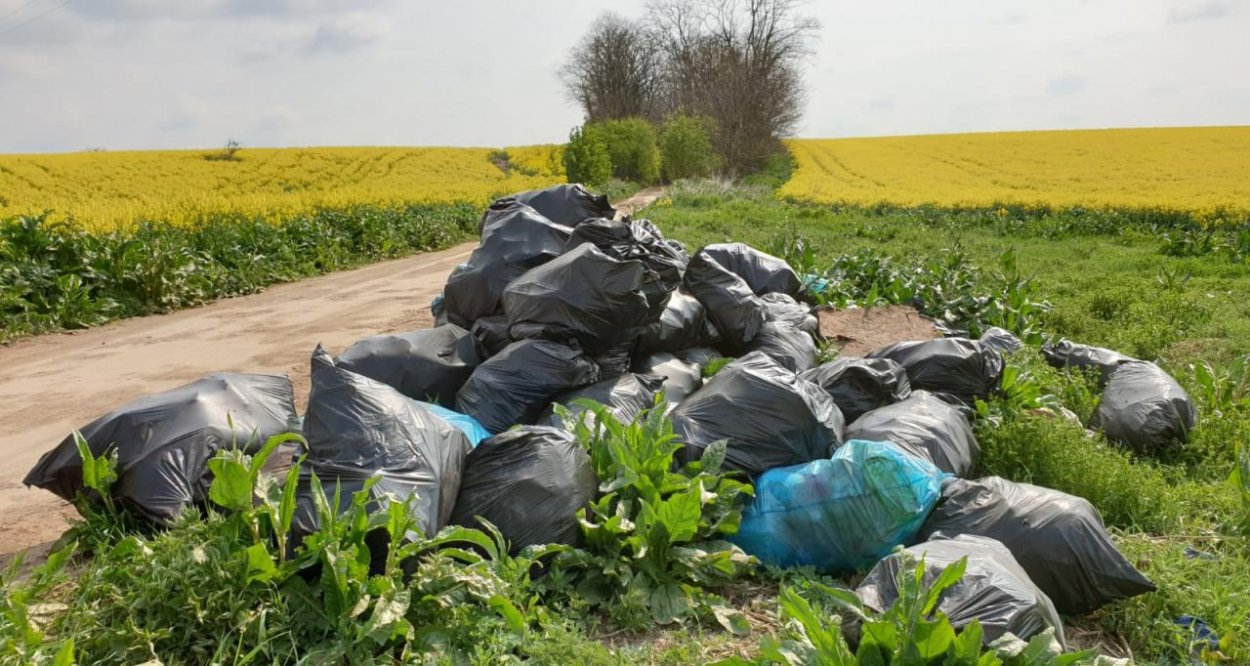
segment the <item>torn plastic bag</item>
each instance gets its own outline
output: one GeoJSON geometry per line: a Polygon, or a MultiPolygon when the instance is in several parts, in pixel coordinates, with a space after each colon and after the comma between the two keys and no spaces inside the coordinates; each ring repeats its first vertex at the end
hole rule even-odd
{"type": "Polygon", "coordinates": [[[884,443],[851,440],[837,450],[831,458],[769,470],[755,480],[755,497],[745,510],[738,533],[730,540],[765,563],[782,567],[811,566],[824,573],[847,572],[874,563],[897,546],[911,541],[939,497],[942,473],[926,461],[908,455],[884,443]]]}
{"type": "Polygon", "coordinates": [[[568,226],[575,226],[587,219],[596,218],[613,218],[617,212],[610,205],[607,196],[593,194],[580,184],[562,184],[543,189],[527,191],[497,200],[492,206],[505,205],[513,201],[530,206],[555,223],[568,226]]]}
{"type": "MultiPolygon", "coordinates": [[[[604,406],[623,424],[630,424],[641,412],[654,406],[657,393],[661,390],[663,380],[660,376],[628,373],[615,378],[603,380],[585,387],[564,393],[554,399],[551,403],[564,405],[571,417],[576,418],[587,409],[576,402],[583,399],[592,400],[604,406]]],[[[538,422],[543,425],[564,429],[566,424],[549,406],[538,422]]]]}
{"type": "Polygon", "coordinates": [[[1053,368],[1072,368],[1096,371],[1099,386],[1104,387],[1112,374],[1122,365],[1137,360],[1109,349],[1083,345],[1066,340],[1062,340],[1057,343],[1043,345],[1042,350],[1043,357],[1053,368]]]}
{"type": "Polygon", "coordinates": [[[508,321],[506,315],[494,315],[488,317],[484,317],[474,322],[470,331],[478,346],[480,355],[483,359],[488,358],[498,353],[513,342],[508,333],[508,321]]]}
{"type": "Polygon", "coordinates": [[[695,364],[686,362],[667,352],[661,352],[649,356],[634,364],[634,371],[643,374],[654,375],[665,380],[661,387],[670,411],[676,408],[689,395],[703,386],[703,371],[695,364]]]}
{"type": "Polygon", "coordinates": [[[998,327],[991,327],[984,331],[978,340],[983,346],[997,351],[1001,354],[1011,354],[1019,351],[1024,348],[1024,343],[1013,333],[1005,329],[998,327]]]}
{"type": "Polygon", "coordinates": [[[1031,579],[1051,600],[1059,611],[1065,614],[1084,614],[1112,602],[1152,591],[1156,587],[1129,563],[1117,549],[1105,528],[1099,512],[1085,499],[1047,488],[1009,481],[998,477],[988,477],[975,481],[953,479],[944,483],[941,499],[920,531],[919,539],[953,538],[962,534],[992,538],[1006,546],[1031,579]]]}
{"type": "Polygon", "coordinates": [[[1190,397],[1176,381],[1154,363],[1143,361],[1134,361],[1123,364],[1111,374],[1090,423],[1092,428],[1101,428],[1109,439],[1127,445],[1139,453],[1150,454],[1177,447],[1186,442],[1197,418],[1197,411],[1190,397]]]}
{"type": "Polygon", "coordinates": [[[781,365],[794,372],[804,372],[816,366],[817,350],[813,338],[806,332],[794,328],[787,324],[778,322],[767,322],[748,346],[750,351],[764,353],[781,365]]]}
{"type": "Polygon", "coordinates": [[[456,505],[450,523],[476,528],[481,526],[476,517],[481,517],[497,527],[510,544],[510,553],[515,555],[527,546],[552,543],[576,546],[582,539],[576,513],[595,499],[598,483],[590,458],[570,433],[555,428],[540,426],[523,426],[495,436],[485,441],[468,455],[456,505]]]}
{"type": "MultiPolygon", "coordinates": [[[[337,366],[331,357],[319,345],[312,357],[311,388],[304,426],[308,455],[301,468],[293,530],[299,539],[318,529],[320,521],[312,495],[311,474],[316,474],[330,503],[338,486],[341,490],[339,512],[350,505],[353,494],[363,489],[369,478],[379,479],[368,491],[377,508],[384,507],[387,493],[401,500],[418,496],[414,516],[423,535],[430,536],[446,525],[457,497],[464,460],[472,448],[464,432],[389,386],[337,366]]],[[[385,539],[380,543],[370,542],[375,567],[385,555],[385,539]]]]}
{"type": "Polygon", "coordinates": [[[822,387],[831,397],[849,424],[867,412],[906,399],[911,393],[910,381],[903,367],[889,359],[848,357],[837,359],[804,372],[802,377],[822,387]]]}
{"type": "Polygon", "coordinates": [[[812,314],[810,307],[797,301],[789,295],[782,293],[769,293],[761,296],[761,300],[765,303],[767,321],[785,324],[814,336],[818,334],[819,325],[816,316],[812,314]]]}
{"type": "Polygon", "coordinates": [[[470,332],[454,324],[398,334],[379,335],[358,341],[337,357],[336,362],[338,366],[392,386],[405,395],[416,400],[435,402],[446,407],[454,406],[456,393],[481,361],[476,341],[470,332]]]}
{"type": "Polygon", "coordinates": [[[704,307],[696,298],[680,289],[672,294],[658,320],[644,328],[638,347],[645,352],[665,351],[674,352],[695,347],[712,346],[720,344],[720,336],[714,325],[707,319],[704,307]]]}
{"type": "Polygon", "coordinates": [[[705,246],[700,252],[734,274],[742,278],[756,295],[763,295],[771,293],[782,293],[797,299],[802,291],[802,283],[797,274],[785,260],[765,253],[742,243],[723,243],[705,246]]]}
{"type": "Polygon", "coordinates": [[[1004,545],[990,538],[963,535],[953,539],[937,539],[918,544],[884,558],[868,573],[855,592],[866,606],[882,613],[896,602],[898,595],[897,581],[900,575],[911,576],[923,557],[925,582],[932,584],[945,568],[967,557],[965,575],[942,594],[936,610],[944,612],[957,632],[978,619],[983,629],[983,642],[987,645],[1008,632],[1026,641],[1049,627],[1054,627],[1057,640],[1064,645],[1062,624],[1050,600],[1033,582],[1004,545]]]}
{"type": "Polygon", "coordinates": [[[464,433],[472,446],[476,447],[482,441],[492,436],[483,426],[470,416],[449,409],[435,403],[419,402],[420,405],[435,415],[443,419],[464,433]]]}
{"type": "Polygon", "coordinates": [[[554,397],[566,391],[595,382],[598,378],[598,367],[579,349],[551,341],[530,339],[513,343],[480,365],[461,389],[457,398],[457,411],[473,417],[490,432],[497,434],[517,424],[533,424],[554,397]]]}
{"type": "Polygon", "coordinates": [[[647,220],[616,220],[601,218],[586,221],[574,228],[566,248],[572,249],[583,243],[591,243],[605,254],[622,261],[635,260],[642,262],[647,269],[641,289],[649,302],[651,317],[659,316],[671,294],[680,286],[689,258],[681,244],[667,242],[659,230],[647,220]]]}
{"type": "Polygon", "coordinates": [[[968,417],[960,407],[953,406],[927,391],[914,391],[905,400],[867,412],[846,428],[846,438],[891,442],[911,454],[927,460],[944,472],[962,477],[972,472],[979,456],[979,446],[968,417]]]}
{"type": "Polygon", "coordinates": [[[553,223],[529,207],[514,202],[488,209],[484,217],[481,244],[472,253],[468,261],[454,269],[444,289],[444,306],[448,321],[467,329],[478,319],[499,313],[501,306],[500,299],[506,286],[528,270],[558,257],[562,252],[571,231],[568,227],[553,223]]]}
{"type": "Polygon", "coordinates": [[[684,288],[704,306],[706,314],[722,337],[722,342],[735,351],[740,351],[756,336],[766,321],[767,315],[767,306],[751,289],[745,280],[724,267],[704,251],[700,251],[690,261],[684,279],[684,288]]]}
{"type": "Polygon", "coordinates": [[[841,444],[844,425],[842,415],[825,392],[760,352],[755,352],[728,363],[700,389],[681,403],[672,413],[673,428],[678,440],[685,443],[687,460],[698,460],[708,445],[720,439],[728,439],[725,467],[756,475],[773,468],[825,458],[841,444]]]}
{"type": "MultiPolygon", "coordinates": [[[[641,289],[645,266],[639,261],[621,261],[609,256],[587,243],[571,250],[560,257],[525,273],[508,285],[502,296],[512,338],[562,339],[571,336],[592,356],[619,347],[624,331],[647,324],[648,303],[641,289]]],[[[634,331],[633,345],[640,331],[634,331]]]]}
{"type": "MultiPolygon", "coordinates": [[[[232,373],[216,373],[167,391],[135,399],[79,429],[94,457],[116,451],[118,476],[111,493],[127,510],[158,524],[169,524],[184,508],[205,502],[211,479],[206,463],[220,450],[236,446],[249,453],[256,453],[268,438],[289,431],[296,420],[291,381],[285,376],[232,373]]],[[[82,482],[82,461],[72,433],[40,458],[23,480],[24,485],[40,487],[72,502],[79,493],[87,493],[82,482]]]]}
{"type": "Polygon", "coordinates": [[[949,394],[972,406],[977,399],[985,399],[1000,386],[1004,365],[1001,354],[977,341],[964,338],[943,338],[931,340],[900,342],[869,352],[867,358],[887,358],[900,364],[907,371],[912,390],[925,390],[949,394]]]}

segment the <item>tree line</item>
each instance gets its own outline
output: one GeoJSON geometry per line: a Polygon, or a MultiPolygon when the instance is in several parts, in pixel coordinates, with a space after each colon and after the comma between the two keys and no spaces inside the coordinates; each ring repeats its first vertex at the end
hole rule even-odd
{"type": "MultiPolygon", "coordinates": [[[[670,146],[708,143],[713,155],[707,158],[678,151],[678,162],[692,162],[698,169],[715,168],[735,176],[758,170],[781,149],[779,141],[797,128],[805,101],[802,70],[819,24],[800,13],[802,0],[652,0],[640,18],[631,19],[609,12],[600,16],[570,52],[560,75],[569,98],[582,108],[587,123],[574,131],[571,142],[581,141],[581,153],[624,133],[636,140],[642,130],[635,120],[651,125],[661,150],[667,133],[670,146]]],[[[576,145],[571,158],[579,157],[576,145]]]]}

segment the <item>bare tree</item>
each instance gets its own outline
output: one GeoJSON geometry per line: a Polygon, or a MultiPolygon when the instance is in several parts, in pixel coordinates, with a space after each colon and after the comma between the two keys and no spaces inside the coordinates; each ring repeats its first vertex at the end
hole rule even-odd
{"type": "Polygon", "coordinates": [[[793,133],[801,119],[805,98],[801,67],[810,52],[810,42],[820,25],[813,19],[798,15],[803,0],[653,0],[648,6],[646,23],[664,58],[665,87],[668,107],[715,118],[719,128],[715,144],[730,168],[741,173],[759,167],[776,150],[778,140],[793,133]]]}
{"type": "Polygon", "coordinates": [[[612,13],[606,13],[597,19],[588,33],[570,53],[561,75],[570,99],[581,106],[590,122],[636,116],[657,119],[663,114],[657,104],[661,97],[660,88],[663,78],[660,66],[660,51],[656,49],[651,36],[640,23],[628,20],[612,13]]]}

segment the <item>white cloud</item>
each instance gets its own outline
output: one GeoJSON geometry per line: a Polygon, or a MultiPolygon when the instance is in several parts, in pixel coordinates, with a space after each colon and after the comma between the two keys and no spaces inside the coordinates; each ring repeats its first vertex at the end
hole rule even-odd
{"type": "Polygon", "coordinates": [[[368,46],[381,38],[387,31],[386,25],[370,16],[361,14],[352,14],[319,24],[307,45],[307,51],[314,53],[337,53],[355,50],[368,46]]]}
{"type": "MultiPolygon", "coordinates": [[[[565,100],[555,74],[568,49],[600,12],[610,9],[627,16],[641,15],[645,0],[552,0],[539,4],[492,0],[460,0],[448,3],[372,0],[77,0],[61,11],[0,38],[0,99],[22,102],[0,105],[0,151],[201,147],[219,146],[231,135],[250,145],[511,145],[563,140],[581,112],[565,100]]],[[[1250,123],[1249,91],[1240,63],[1250,63],[1250,12],[1231,2],[1160,0],[1000,0],[989,7],[983,0],[898,0],[888,3],[823,0],[805,6],[823,25],[807,75],[810,92],[802,136],[874,135],[1032,128],[1250,123]]],[[[1,16],[15,1],[0,0],[1,16]]]]}

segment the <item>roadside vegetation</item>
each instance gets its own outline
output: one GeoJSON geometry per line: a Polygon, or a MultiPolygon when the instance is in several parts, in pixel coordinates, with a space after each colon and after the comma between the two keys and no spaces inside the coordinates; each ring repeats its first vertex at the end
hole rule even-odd
{"type": "Polygon", "coordinates": [[[226,215],[208,217],[196,223],[141,222],[128,229],[94,233],[73,222],[51,220],[48,215],[20,216],[0,221],[0,342],[22,335],[93,326],[118,318],[166,312],[221,298],[254,293],[267,286],[417,252],[440,249],[469,238],[480,214],[476,205],[460,204],[395,207],[363,204],[348,207],[320,209],[277,222],[261,217],[226,215]]]}

